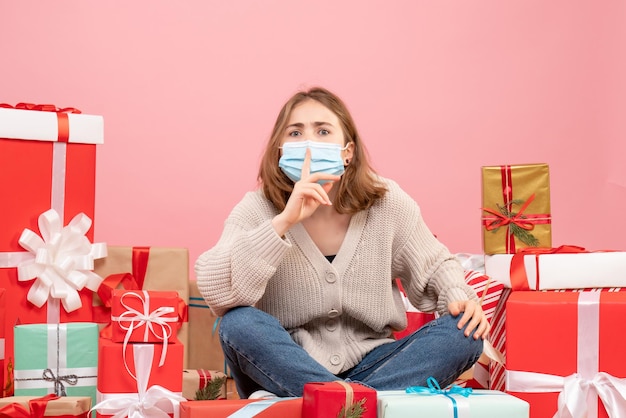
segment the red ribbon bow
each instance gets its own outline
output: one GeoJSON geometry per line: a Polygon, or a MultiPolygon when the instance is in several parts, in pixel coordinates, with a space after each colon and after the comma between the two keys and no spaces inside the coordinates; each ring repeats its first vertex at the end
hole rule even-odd
{"type": "MultiPolygon", "coordinates": [[[[0,408],[0,418],[43,418],[45,413],[48,401],[59,399],[59,396],[52,394],[45,395],[47,396],[29,400],[29,409],[18,403],[12,403],[0,408]]],[[[61,417],[71,417],[68,415],[64,415],[61,417]]]]}
{"type": "Polygon", "coordinates": [[[516,214],[510,217],[489,208],[481,208],[486,212],[490,213],[496,216],[496,218],[490,221],[486,220],[485,228],[489,231],[494,230],[500,227],[506,226],[510,224],[514,224],[525,230],[531,230],[534,228],[534,224],[533,220],[527,218],[524,214],[524,212],[535,197],[535,194],[532,194],[516,214]]]}

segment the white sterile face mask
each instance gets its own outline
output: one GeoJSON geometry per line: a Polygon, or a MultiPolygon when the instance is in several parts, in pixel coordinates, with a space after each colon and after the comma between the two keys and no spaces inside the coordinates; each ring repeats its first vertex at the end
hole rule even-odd
{"type": "MultiPolygon", "coordinates": [[[[311,149],[310,174],[319,173],[323,173],[341,176],[344,172],[344,163],[341,156],[341,151],[347,149],[347,146],[343,148],[338,144],[318,142],[307,140],[298,142],[285,142],[282,147],[283,153],[279,161],[279,167],[292,181],[296,182],[301,179],[301,173],[307,148],[311,149]]],[[[328,181],[326,180],[319,180],[320,185],[328,181]]]]}

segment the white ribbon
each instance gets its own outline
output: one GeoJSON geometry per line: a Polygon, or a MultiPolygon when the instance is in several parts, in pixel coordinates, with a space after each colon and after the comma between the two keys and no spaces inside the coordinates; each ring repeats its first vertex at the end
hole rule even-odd
{"type": "Polygon", "coordinates": [[[103,394],[99,394],[100,401],[92,408],[90,412],[95,410],[104,415],[113,415],[113,418],[168,418],[171,412],[175,418],[180,417],[180,403],[187,400],[182,396],[158,385],[147,388],[151,371],[154,353],[154,344],[133,344],[134,359],[136,376],[131,375],[137,382],[138,393],[103,394]]]}
{"type": "Polygon", "coordinates": [[[227,416],[227,418],[251,418],[256,416],[262,412],[269,408],[278,402],[286,401],[290,400],[299,399],[296,397],[283,397],[281,398],[277,398],[265,399],[257,401],[247,404],[238,410],[227,416]]]}
{"type": "Polygon", "coordinates": [[[78,292],[85,287],[95,292],[104,279],[92,271],[94,267],[94,260],[105,257],[107,252],[105,243],[91,244],[85,234],[90,228],[92,223],[91,219],[83,213],[76,215],[68,225],[63,228],[60,216],[54,209],[50,209],[39,216],[38,223],[41,236],[28,229],[24,229],[19,240],[20,245],[28,251],[27,255],[16,265],[3,267],[18,267],[18,281],[35,280],[28,293],[27,299],[37,307],[41,307],[49,300],[61,300],[63,306],[67,312],[71,312],[81,307],[82,304],[78,292]]]}
{"type": "Polygon", "coordinates": [[[170,317],[163,317],[176,311],[175,307],[169,306],[162,306],[150,312],[150,301],[148,291],[142,290],[143,297],[137,293],[130,291],[122,294],[120,298],[120,304],[127,310],[118,316],[112,316],[112,321],[117,321],[120,328],[126,332],[123,344],[124,361],[127,368],[125,356],[127,344],[129,343],[133,331],[145,325],[143,341],[148,343],[148,338],[150,333],[162,342],[163,347],[159,363],[159,367],[163,365],[166,357],[168,340],[172,334],[172,330],[168,322],[178,322],[178,316],[170,317]],[[138,311],[125,302],[123,298],[135,297],[141,302],[143,311],[138,311]],[[159,334],[155,329],[155,325],[160,327],[161,333],[159,334]],[[122,324],[122,322],[130,322],[129,326],[122,324]]]}
{"type": "Polygon", "coordinates": [[[588,396],[599,396],[603,403],[610,417],[619,417],[626,409],[626,379],[621,379],[604,372],[598,372],[591,379],[583,378],[580,374],[576,373],[566,377],[540,373],[519,371],[507,371],[507,391],[540,393],[553,392],[559,392],[558,405],[558,410],[553,418],[583,418],[597,416],[597,408],[590,409],[588,403],[588,396]]]}
{"type": "Polygon", "coordinates": [[[624,414],[626,410],[626,379],[617,378],[607,373],[598,371],[599,355],[599,314],[600,292],[580,292],[578,303],[577,368],[578,372],[566,377],[540,373],[521,371],[506,370],[506,391],[539,393],[552,392],[559,392],[558,403],[558,409],[553,418],[597,418],[597,402],[598,396],[602,401],[609,417],[616,418],[624,414]]]}

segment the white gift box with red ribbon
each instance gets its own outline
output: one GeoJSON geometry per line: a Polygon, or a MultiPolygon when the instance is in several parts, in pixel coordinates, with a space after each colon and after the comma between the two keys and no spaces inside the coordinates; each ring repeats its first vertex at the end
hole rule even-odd
{"type": "Polygon", "coordinates": [[[515,281],[515,270],[511,270],[514,257],[523,257],[523,266],[519,273],[523,279],[525,273],[527,289],[536,290],[626,287],[626,252],[613,251],[605,252],[592,252],[514,255],[510,254],[485,255],[485,265],[486,273],[495,280],[510,288],[516,288],[515,281]]]}

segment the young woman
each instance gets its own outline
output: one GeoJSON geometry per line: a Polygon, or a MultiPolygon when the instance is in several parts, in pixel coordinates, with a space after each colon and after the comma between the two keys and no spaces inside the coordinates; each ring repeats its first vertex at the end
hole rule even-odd
{"type": "Polygon", "coordinates": [[[415,201],[394,182],[376,174],[368,163],[366,151],[347,107],[336,95],[320,87],[295,94],[280,110],[259,169],[259,190],[247,193],[229,215],[218,243],[198,258],[195,265],[199,289],[215,315],[222,316],[219,333],[224,353],[241,397],[302,396],[304,383],[339,380],[358,382],[380,390],[399,390],[424,383],[433,375],[444,388],[477,361],[490,326],[472,289],[465,284],[461,265],[427,228],[415,201]],[[406,328],[406,313],[395,278],[399,278],[411,303],[422,311],[437,311],[440,317],[409,336],[395,341],[391,331],[406,328]]]}

